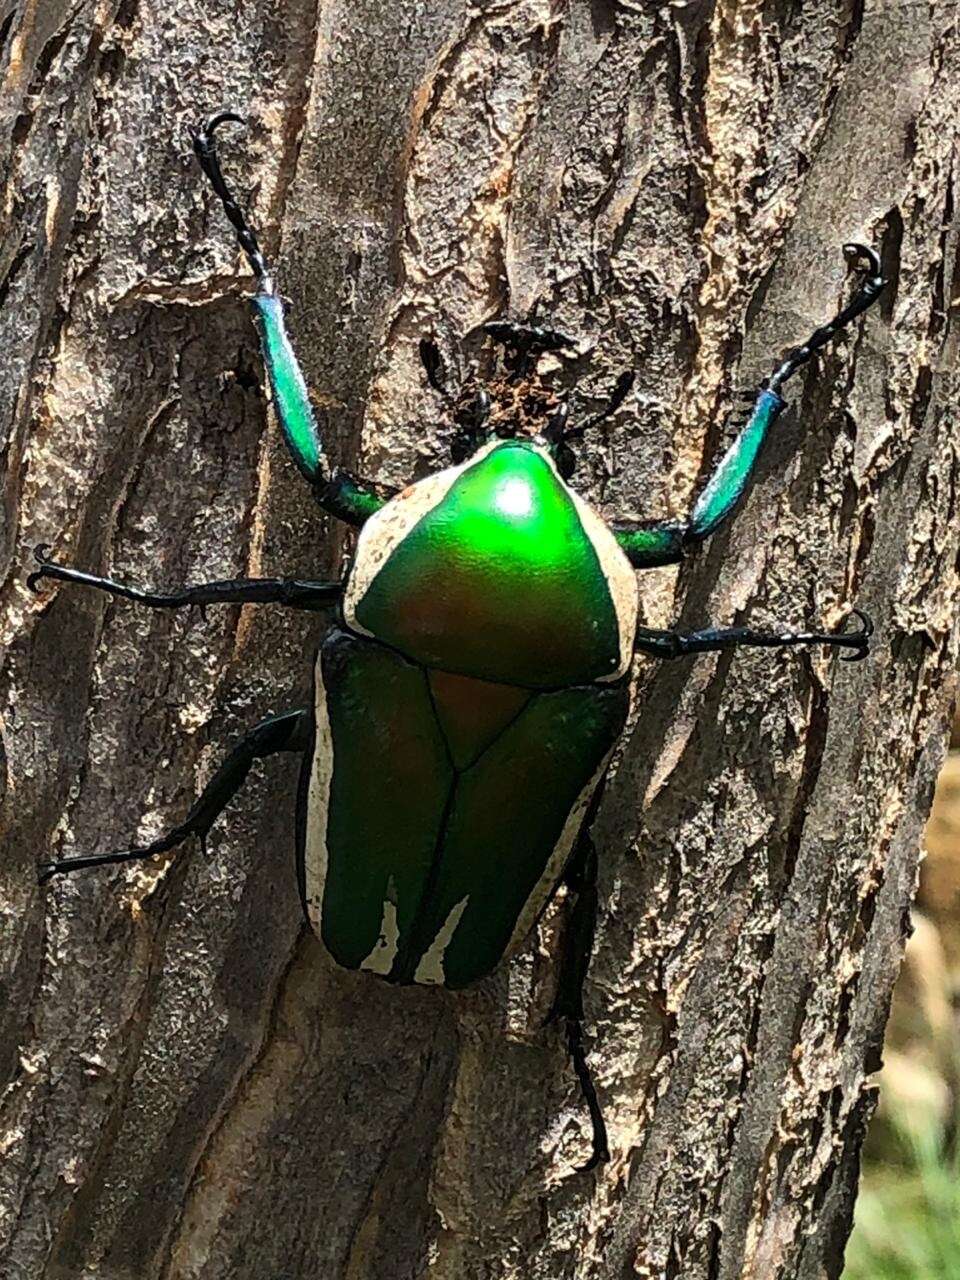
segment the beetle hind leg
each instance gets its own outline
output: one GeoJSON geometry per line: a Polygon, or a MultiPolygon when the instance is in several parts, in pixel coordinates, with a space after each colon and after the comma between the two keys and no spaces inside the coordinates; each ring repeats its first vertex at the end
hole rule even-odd
{"type": "Polygon", "coordinates": [[[564,1021],[568,1051],[590,1116],[592,1127],[592,1153],[579,1172],[587,1172],[609,1159],[609,1149],[605,1122],[583,1044],[583,988],[592,953],[598,904],[596,851],[588,829],[589,816],[580,835],[565,876],[565,881],[578,895],[567,926],[556,994],[550,1018],[564,1021]]]}
{"type": "Polygon", "coordinates": [[[148,859],[176,848],[194,835],[203,843],[217,818],[240,789],[254,761],[283,751],[300,752],[309,746],[310,714],[306,709],[267,718],[240,740],[223,762],[192,807],[184,821],[148,845],[112,853],[71,858],[41,863],[38,869],[39,884],[44,884],[54,876],[105,865],[148,859]]]}

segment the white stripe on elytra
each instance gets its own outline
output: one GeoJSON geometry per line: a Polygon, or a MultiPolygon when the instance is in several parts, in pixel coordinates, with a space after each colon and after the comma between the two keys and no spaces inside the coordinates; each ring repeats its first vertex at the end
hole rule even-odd
{"type": "Polygon", "coordinates": [[[317,654],[315,674],[315,743],[307,799],[306,829],[304,839],[304,886],[309,921],[317,937],[321,937],[322,906],[328,867],[327,824],[333,769],[333,743],[320,655],[317,654]]]}
{"type": "Polygon", "coordinates": [[[620,662],[616,671],[597,682],[608,682],[619,678],[631,667],[639,608],[639,595],[636,573],[611,531],[596,511],[573,490],[565,486],[593,548],[606,582],[618,622],[619,632],[620,662]]]}
{"type": "Polygon", "coordinates": [[[414,974],[415,983],[443,985],[445,979],[443,964],[443,958],[469,901],[469,894],[455,905],[427,951],[423,954],[414,974]]]}
{"type": "MultiPolygon", "coordinates": [[[[399,930],[396,903],[388,898],[384,901],[382,920],[379,937],[371,952],[360,964],[361,969],[386,976],[390,973],[399,949],[399,930]]],[[[388,894],[396,894],[392,876],[388,883],[388,894]]]]}

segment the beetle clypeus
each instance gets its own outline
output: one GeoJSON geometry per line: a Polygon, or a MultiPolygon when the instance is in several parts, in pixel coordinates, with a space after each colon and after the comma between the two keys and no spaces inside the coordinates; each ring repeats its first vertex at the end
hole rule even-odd
{"type": "MultiPolygon", "coordinates": [[[[628,715],[629,671],[635,650],[664,659],[740,646],[828,645],[865,657],[872,625],[858,610],[859,627],[832,633],[714,629],[685,633],[639,626],[635,569],[673,564],[732,514],[770,428],[785,406],[779,391],[790,376],[877,298],[884,283],[874,250],[845,245],[846,256],[867,269],[850,304],[787,357],[752,401],[752,410],[685,521],[606,524],[567,484],[574,465],[570,442],[624,403],[633,377],[621,376],[604,412],[571,429],[566,406],[536,375],[539,356],[568,347],[571,340],[551,329],[500,321],[484,326],[504,353],[495,402],[484,387],[462,392],[456,407],[456,464],[397,493],[328,465],[318,425],[285,326],[284,307],[253,232],[223,179],[214,142],[216,128],[241,117],[223,111],[191,133],[196,157],[222,203],[258,281],[253,305],[274,406],[293,459],[325,511],[362,531],[344,582],[250,579],[213,582],[156,594],[56,565],[39,546],[31,586],[46,578],[85,585],[156,608],[243,602],[275,602],[299,609],[340,611],[315,660],[315,705],[266,719],[236,745],[180,825],[145,847],[44,863],[39,877],[156,856],[197,835],[202,841],[257,759],[285,751],[304,755],[298,810],[298,877],[306,918],[336,963],[401,983],[438,983],[457,989],[480,979],[520,944],[561,879],[576,892],[560,966],[554,1012],[565,1021],[569,1051],[592,1118],[593,1165],[607,1156],[606,1132],[582,1046],[582,987],[594,940],[596,858],[589,831],[607,764],[628,715]]],[[[426,338],[420,351],[430,384],[446,396],[439,350],[426,338]]]]}

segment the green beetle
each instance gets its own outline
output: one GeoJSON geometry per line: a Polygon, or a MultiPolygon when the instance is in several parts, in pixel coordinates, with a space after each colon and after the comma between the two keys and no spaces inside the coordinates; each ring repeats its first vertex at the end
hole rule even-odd
{"type": "MultiPolygon", "coordinates": [[[[574,462],[570,442],[625,402],[633,377],[621,377],[605,410],[578,428],[569,428],[566,405],[536,375],[537,358],[571,342],[557,331],[499,320],[485,327],[505,351],[495,404],[486,388],[474,388],[458,401],[457,464],[396,493],[328,465],[304,380],[286,332],[283,305],[254,235],[224,180],[213,141],[216,128],[240,117],[224,111],[193,132],[195,152],[247,254],[258,283],[253,303],[275,410],[295,461],[326,511],[361,530],[345,582],[249,579],[209,583],[158,594],[60,566],[39,546],[32,588],[44,578],[79,583],[158,608],[230,602],[274,602],[301,609],[340,611],[316,658],[313,706],[265,720],[235,747],[180,825],[146,847],[44,863],[39,877],[154,856],[207,832],[258,759],[284,750],[303,754],[298,819],[298,874],[304,910],[314,931],[339,966],[370,971],[392,982],[464,987],[488,974],[521,943],[562,879],[575,891],[554,1001],[594,1124],[591,1166],[608,1154],[605,1128],[582,1048],[582,991],[597,911],[596,856],[588,833],[606,769],[629,712],[629,673],[634,651],[665,658],[748,645],[824,644],[865,657],[872,624],[856,610],[860,626],[833,633],[710,629],[687,634],[639,626],[635,569],[675,563],[733,511],[783,401],[778,392],[788,377],[877,297],[884,283],[874,251],[845,245],[847,255],[868,268],[851,303],[784,361],[754,399],[751,412],[685,521],[606,524],[568,485],[574,462]]],[[[439,349],[429,339],[420,344],[428,381],[445,395],[439,349]]]]}

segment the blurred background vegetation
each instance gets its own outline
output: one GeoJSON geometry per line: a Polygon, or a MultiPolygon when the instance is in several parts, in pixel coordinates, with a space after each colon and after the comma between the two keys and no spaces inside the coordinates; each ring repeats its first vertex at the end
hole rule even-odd
{"type": "Polygon", "coordinates": [[[958,1121],[960,1117],[960,1037],[957,1018],[960,1007],[960,722],[958,718],[926,833],[926,851],[904,964],[895,993],[886,1039],[878,1109],[867,1136],[854,1228],[847,1250],[843,1280],[960,1280],[960,1158],[958,1154],[958,1121]]]}

